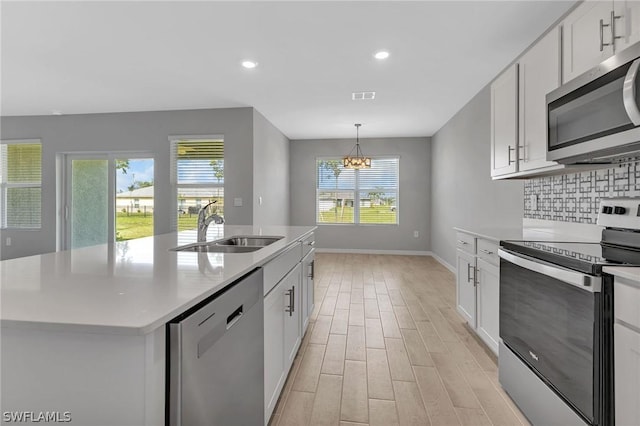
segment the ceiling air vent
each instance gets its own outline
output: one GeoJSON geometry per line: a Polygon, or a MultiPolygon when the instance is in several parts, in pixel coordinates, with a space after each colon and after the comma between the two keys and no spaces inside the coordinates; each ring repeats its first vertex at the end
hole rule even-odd
{"type": "Polygon", "coordinates": [[[375,96],[376,92],[372,91],[368,91],[366,92],[353,92],[352,95],[352,100],[371,100],[375,99],[375,96]]]}

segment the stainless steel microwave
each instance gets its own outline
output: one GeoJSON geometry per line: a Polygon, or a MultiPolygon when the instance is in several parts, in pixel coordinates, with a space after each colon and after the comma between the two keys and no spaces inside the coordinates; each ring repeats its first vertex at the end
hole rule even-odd
{"type": "Polygon", "coordinates": [[[640,84],[639,80],[640,54],[640,43],[637,43],[603,62],[596,67],[570,81],[547,95],[547,159],[566,164],[589,163],[608,163],[640,158],[640,84]]]}

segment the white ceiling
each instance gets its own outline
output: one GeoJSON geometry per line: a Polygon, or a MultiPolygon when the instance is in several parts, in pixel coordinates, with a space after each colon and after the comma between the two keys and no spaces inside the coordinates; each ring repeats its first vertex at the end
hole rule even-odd
{"type": "Polygon", "coordinates": [[[354,122],[362,122],[361,137],[428,136],[435,132],[575,2],[551,1],[489,1],[283,2],[179,2],[12,2],[1,1],[1,115],[50,115],[55,109],[66,114],[253,106],[291,139],[354,137],[354,122]],[[351,101],[352,91],[377,91],[375,101],[351,101]],[[371,56],[379,49],[387,49],[391,55],[386,61],[378,61],[371,56]],[[240,67],[240,61],[253,58],[260,65],[251,71],[240,67]]]}

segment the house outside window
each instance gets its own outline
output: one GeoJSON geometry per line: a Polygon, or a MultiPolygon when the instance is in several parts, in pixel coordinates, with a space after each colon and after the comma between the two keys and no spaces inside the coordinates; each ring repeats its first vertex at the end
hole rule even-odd
{"type": "Polygon", "coordinates": [[[19,141],[4,141],[0,143],[0,229],[37,229],[41,228],[42,193],[41,189],[42,169],[42,146],[40,140],[23,140],[19,141]]]}
{"type": "Polygon", "coordinates": [[[343,168],[342,158],[316,158],[316,223],[321,224],[398,224],[399,157],[379,157],[372,159],[372,168],[356,170],[343,168]]]}

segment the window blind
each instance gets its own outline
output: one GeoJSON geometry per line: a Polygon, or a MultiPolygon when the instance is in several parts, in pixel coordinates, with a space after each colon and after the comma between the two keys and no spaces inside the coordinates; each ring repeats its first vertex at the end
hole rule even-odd
{"type": "Polygon", "coordinates": [[[355,170],[343,168],[342,158],[317,158],[316,163],[316,213],[317,223],[394,224],[398,224],[398,214],[399,158],[395,157],[372,158],[372,168],[355,170]]]}
{"type": "Polygon", "coordinates": [[[42,151],[40,142],[27,141],[11,143],[0,143],[0,228],[41,228],[41,190],[42,168],[42,151]]]}
{"type": "Polygon", "coordinates": [[[175,222],[175,228],[179,230],[190,229],[194,227],[193,218],[201,208],[210,202],[215,200],[216,213],[222,217],[224,213],[224,141],[222,137],[214,137],[210,138],[197,138],[172,139],[171,181],[176,188],[177,218],[175,222]]]}

